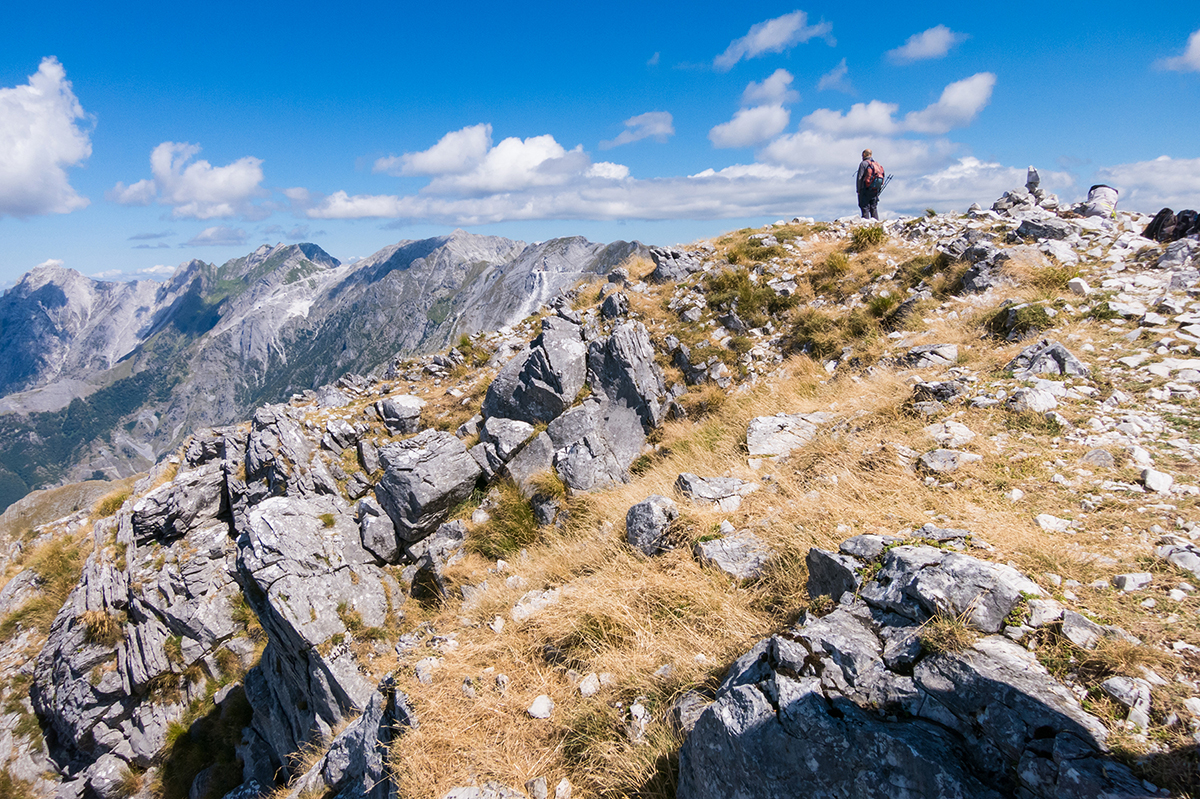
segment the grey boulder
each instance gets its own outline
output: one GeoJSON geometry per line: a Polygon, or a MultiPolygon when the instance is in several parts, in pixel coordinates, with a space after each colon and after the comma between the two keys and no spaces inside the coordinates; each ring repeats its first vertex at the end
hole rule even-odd
{"type": "Polygon", "coordinates": [[[450,510],[470,495],[482,471],[460,440],[450,433],[434,430],[427,430],[407,440],[387,445],[379,451],[385,474],[375,490],[377,499],[393,521],[398,535],[404,541],[416,541],[433,531],[447,516],[450,510]]]}
{"type": "Polygon", "coordinates": [[[587,368],[587,347],[583,340],[580,327],[560,317],[544,318],[542,332],[526,349],[503,366],[486,393],[482,409],[483,417],[500,417],[532,423],[549,422],[571,406],[584,385],[587,368]]]}
{"type": "Polygon", "coordinates": [[[421,412],[426,403],[419,397],[408,395],[399,395],[379,400],[375,405],[375,409],[389,431],[394,434],[412,434],[418,432],[420,425],[420,418],[421,412]]]}
{"type": "Polygon", "coordinates": [[[1019,379],[1025,379],[1044,374],[1086,377],[1090,374],[1090,369],[1071,353],[1067,348],[1057,341],[1045,338],[1023,349],[1006,367],[1019,379]]]}
{"type": "Polygon", "coordinates": [[[651,496],[629,508],[626,518],[626,539],[629,544],[647,555],[652,556],[663,550],[666,545],[666,537],[671,524],[679,515],[675,501],[657,494],[651,496]]]}
{"type": "Polygon", "coordinates": [[[749,532],[741,532],[697,543],[695,547],[696,558],[701,564],[715,568],[732,578],[741,581],[754,579],[763,576],[766,567],[774,553],[765,543],[749,532]]]}

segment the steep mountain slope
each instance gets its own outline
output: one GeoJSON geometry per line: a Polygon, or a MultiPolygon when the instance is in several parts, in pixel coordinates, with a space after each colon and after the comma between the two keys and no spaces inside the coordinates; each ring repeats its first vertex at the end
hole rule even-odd
{"type": "Polygon", "coordinates": [[[512,323],[586,275],[602,275],[642,247],[635,243],[594,244],[577,237],[531,245],[457,230],[448,236],[398,243],[352,265],[344,265],[313,244],[267,246],[218,267],[196,260],[181,266],[168,282],[98,283],[64,268],[40,267],[0,300],[0,320],[15,346],[0,357],[0,374],[12,393],[0,400],[0,508],[35,487],[92,475],[125,476],[145,469],[197,427],[234,422],[261,404],[317,387],[349,372],[369,372],[397,356],[440,349],[460,335],[512,323]]]}

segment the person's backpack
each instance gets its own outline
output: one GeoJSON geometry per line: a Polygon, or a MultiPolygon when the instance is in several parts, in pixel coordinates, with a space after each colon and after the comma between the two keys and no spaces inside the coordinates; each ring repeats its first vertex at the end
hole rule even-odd
{"type": "Polygon", "coordinates": [[[885,172],[881,165],[872,159],[868,161],[866,170],[863,181],[865,190],[873,194],[879,194],[882,190],[884,184],[885,172]]]}
{"type": "Polygon", "coordinates": [[[1188,210],[1180,211],[1176,216],[1174,229],[1171,232],[1170,240],[1173,241],[1181,239],[1196,231],[1196,226],[1200,221],[1200,217],[1195,210],[1188,210]]]}
{"type": "Polygon", "coordinates": [[[1151,222],[1145,229],[1142,234],[1144,238],[1151,239],[1160,242],[1167,241],[1176,224],[1176,217],[1171,208],[1162,208],[1155,216],[1151,222]]]}

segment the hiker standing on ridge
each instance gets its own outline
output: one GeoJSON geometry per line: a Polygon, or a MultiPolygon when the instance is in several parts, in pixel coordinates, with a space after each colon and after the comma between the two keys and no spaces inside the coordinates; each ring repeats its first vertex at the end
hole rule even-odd
{"type": "Polygon", "coordinates": [[[856,178],[856,190],[862,218],[878,219],[877,211],[878,199],[884,183],[884,170],[872,157],[871,149],[865,149],[862,153],[862,161],[858,168],[856,178]]]}

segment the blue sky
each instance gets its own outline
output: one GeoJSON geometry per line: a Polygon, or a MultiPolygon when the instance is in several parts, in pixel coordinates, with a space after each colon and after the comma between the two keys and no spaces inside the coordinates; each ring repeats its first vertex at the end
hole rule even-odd
{"type": "Polygon", "coordinates": [[[365,256],[394,241],[443,233],[458,227],[532,241],[571,234],[669,244],[794,215],[828,218],[855,212],[852,179],[861,148],[869,146],[895,179],[880,202],[885,215],[963,208],[1023,183],[1025,166],[1038,165],[1046,185],[1068,200],[1080,199],[1094,181],[1118,186],[1124,208],[1200,207],[1200,25],[1192,15],[1152,13],[1112,2],[1045,4],[1035,14],[980,4],[692,3],[521,4],[519,11],[495,3],[285,4],[66,3],[10,6],[0,43],[0,286],[47,260],[99,277],[161,277],[192,257],[219,263],[267,243],[312,240],[342,260],[365,256]]]}

